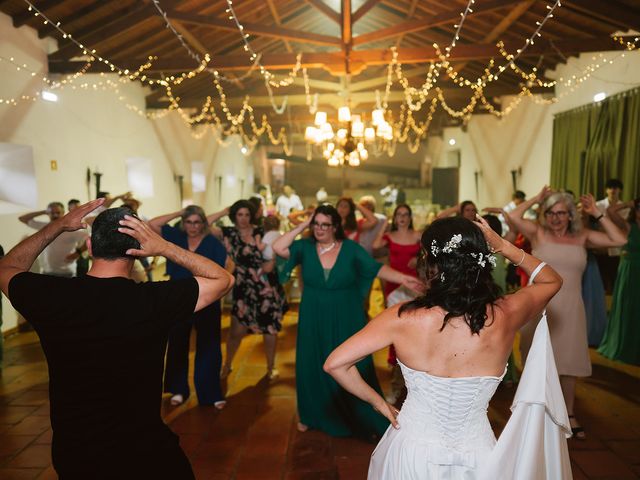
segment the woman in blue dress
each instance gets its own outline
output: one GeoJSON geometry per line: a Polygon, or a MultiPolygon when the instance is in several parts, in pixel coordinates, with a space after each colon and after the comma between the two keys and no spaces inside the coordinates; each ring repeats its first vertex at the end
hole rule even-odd
{"type": "MultiPolygon", "coordinates": [[[[190,322],[184,322],[177,325],[170,331],[166,360],[164,386],[164,391],[172,394],[171,405],[178,406],[188,399],[190,392],[188,381],[189,347],[191,328],[196,327],[196,341],[194,382],[199,405],[212,405],[221,410],[226,403],[220,382],[220,372],[222,359],[220,342],[221,322],[220,300],[192,315],[190,322]]],[[[210,232],[205,212],[201,207],[193,205],[182,210],[154,218],[149,223],[153,230],[162,235],[165,240],[210,259],[231,271],[234,264],[228,260],[225,246],[210,232]],[[178,225],[172,226],[166,223],[178,217],[182,218],[178,225]]],[[[166,273],[173,279],[189,278],[193,275],[187,270],[167,260],[166,273]]]]}

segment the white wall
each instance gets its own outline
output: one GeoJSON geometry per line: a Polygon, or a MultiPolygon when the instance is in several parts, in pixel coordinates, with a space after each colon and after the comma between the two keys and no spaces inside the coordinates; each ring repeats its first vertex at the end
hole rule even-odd
{"type": "MultiPolygon", "coordinates": [[[[71,88],[56,91],[60,100],[56,103],[41,101],[21,103],[17,106],[0,105],[0,143],[25,146],[32,149],[37,189],[36,206],[3,202],[0,206],[0,242],[6,251],[32,230],[18,222],[17,217],[24,212],[43,209],[52,200],[65,202],[74,197],[84,201],[96,194],[92,183],[90,193],[85,180],[87,168],[103,172],[101,189],[117,194],[129,191],[126,166],[127,157],[151,160],[154,194],[152,198],[142,197],[141,213],[149,217],[180,209],[179,193],[174,175],[183,175],[185,179],[185,197],[202,203],[208,212],[221,207],[217,195],[210,194],[214,174],[225,177],[222,205],[239,198],[241,179],[245,182],[244,191],[250,193],[253,182],[251,159],[240,152],[238,139],[233,139],[228,147],[220,146],[210,132],[198,141],[175,112],[159,120],[148,120],[129,110],[112,90],[71,88]],[[206,194],[191,195],[191,161],[201,161],[209,174],[206,194]],[[51,160],[57,161],[57,171],[50,168],[51,160]]],[[[14,57],[17,62],[39,72],[46,72],[46,54],[55,49],[50,39],[39,40],[36,31],[26,26],[15,30],[9,16],[0,13],[0,55],[5,58],[14,57]]],[[[0,98],[17,98],[23,95],[30,95],[43,88],[42,80],[16,68],[3,60],[0,64],[0,98]]],[[[129,103],[144,109],[144,97],[149,91],[137,84],[120,84],[121,94],[127,97],[129,103]]],[[[3,331],[16,325],[15,313],[5,300],[3,331]]],[[[75,82],[94,84],[109,78],[116,81],[118,76],[86,75],[75,82]]]]}
{"type": "MultiPolygon", "coordinates": [[[[580,76],[586,66],[596,62],[605,65],[594,73],[573,92],[567,87],[558,84],[555,94],[561,97],[558,102],[550,105],[540,105],[529,99],[523,100],[519,106],[502,120],[490,115],[474,115],[471,119],[466,133],[460,128],[446,128],[442,139],[434,138],[429,140],[429,149],[434,159],[434,166],[447,166],[447,151],[457,149],[461,150],[460,183],[460,200],[471,199],[481,207],[505,205],[510,199],[512,186],[510,170],[522,169],[518,181],[518,188],[530,195],[536,194],[544,184],[549,182],[550,174],[553,115],[560,112],[593,102],[593,96],[600,91],[610,95],[640,85],[640,51],[628,52],[606,52],[602,54],[607,61],[614,60],[613,64],[605,63],[598,53],[581,54],[579,58],[571,57],[566,64],[559,64],[556,71],[548,72],[549,78],[580,76]],[[474,179],[474,171],[481,171],[477,194],[474,179]],[[457,141],[453,147],[448,144],[450,137],[457,141]]],[[[512,97],[503,97],[503,105],[507,105],[512,97]]]]}

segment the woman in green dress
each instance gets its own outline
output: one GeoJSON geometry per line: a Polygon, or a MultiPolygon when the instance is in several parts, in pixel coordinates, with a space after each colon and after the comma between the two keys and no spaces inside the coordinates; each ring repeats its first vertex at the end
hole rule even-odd
{"type": "MultiPolygon", "coordinates": [[[[316,209],[312,217],[278,239],[273,245],[273,250],[280,256],[288,260],[284,273],[301,264],[304,284],[299,316],[296,355],[296,382],[299,419],[298,430],[305,431],[309,428],[318,429],[334,436],[356,436],[366,438],[381,436],[388,426],[388,420],[373,410],[371,406],[342,389],[323,369],[323,364],[330,353],[341,343],[364,327],[366,320],[364,302],[373,279],[377,276],[385,280],[404,285],[414,290],[421,289],[421,283],[415,278],[401,273],[373,260],[359,244],[345,237],[339,214],[332,205],[322,205],[316,209]],[[310,224],[313,230],[310,237],[294,241],[310,224]]],[[[372,357],[368,355],[357,364],[360,374],[376,391],[380,392],[372,357]]]]}
{"type": "Polygon", "coordinates": [[[628,242],[624,247],[617,273],[613,294],[611,310],[609,314],[609,320],[605,334],[598,350],[604,357],[634,365],[640,365],[640,297],[638,293],[638,286],[640,282],[640,197],[633,201],[612,206],[606,211],[612,220],[628,233],[628,242]],[[630,208],[629,214],[625,222],[618,212],[626,208],[630,208]]]}

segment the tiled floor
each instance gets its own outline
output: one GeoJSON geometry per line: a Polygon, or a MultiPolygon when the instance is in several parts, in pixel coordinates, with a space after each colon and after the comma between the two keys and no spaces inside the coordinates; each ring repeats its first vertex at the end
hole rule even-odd
{"type": "MultiPolygon", "coordinates": [[[[210,407],[198,407],[193,396],[189,403],[178,408],[169,407],[166,397],[163,404],[165,419],[180,436],[183,447],[189,456],[199,480],[259,479],[366,479],[368,459],[374,445],[355,440],[331,438],[314,430],[301,434],[296,431],[294,368],[296,316],[293,312],[286,319],[279,346],[277,363],[282,377],[270,383],[266,380],[261,338],[249,337],[244,340],[229,380],[228,408],[220,412],[210,407]]],[[[575,479],[640,479],[640,368],[627,367],[607,361],[592,351],[594,376],[578,384],[578,415],[587,430],[588,441],[570,440],[570,449],[575,479]]],[[[48,413],[47,370],[37,337],[32,333],[15,335],[6,342],[6,366],[0,378],[0,479],[52,479],[57,477],[50,465],[51,432],[48,413]]],[[[501,387],[491,403],[490,417],[498,430],[505,424],[509,414],[509,404],[515,390],[501,387]]],[[[385,367],[385,353],[375,357],[382,383],[386,386],[389,374],[385,367]]]]}

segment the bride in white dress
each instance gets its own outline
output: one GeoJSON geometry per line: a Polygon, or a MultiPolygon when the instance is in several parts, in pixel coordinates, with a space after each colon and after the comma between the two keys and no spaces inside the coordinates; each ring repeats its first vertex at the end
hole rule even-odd
{"type": "MultiPolygon", "coordinates": [[[[422,235],[422,275],[427,287],[425,293],[413,301],[390,308],[371,321],[365,328],[338,347],[326,360],[325,368],[347,391],[368,402],[392,423],[373,453],[369,469],[369,479],[400,480],[428,479],[473,480],[480,477],[483,467],[487,467],[496,441],[487,417],[488,404],[502,378],[516,333],[524,324],[538,317],[546,304],[561,287],[562,280],[553,269],[500,237],[480,218],[477,223],[458,217],[436,220],[422,235]],[[394,345],[409,392],[400,412],[362,380],[355,365],[360,359],[391,344],[394,345]],[[491,278],[492,252],[499,253],[531,275],[536,269],[534,283],[513,294],[502,296],[491,278]]],[[[544,397],[540,408],[545,416],[544,397]]],[[[500,478],[511,478],[509,473],[500,478]]]]}

